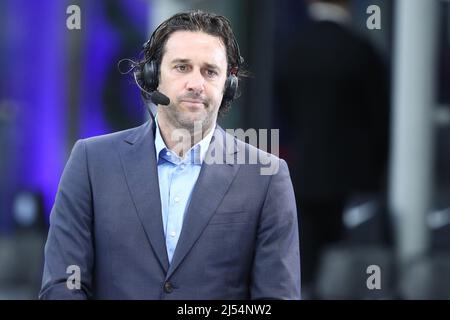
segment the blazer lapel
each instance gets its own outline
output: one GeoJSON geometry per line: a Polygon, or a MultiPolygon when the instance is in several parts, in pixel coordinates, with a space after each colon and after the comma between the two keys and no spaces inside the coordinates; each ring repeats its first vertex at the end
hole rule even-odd
{"type": "Polygon", "coordinates": [[[120,144],[120,153],[123,167],[130,194],[135,206],[140,221],[147,237],[164,271],[167,272],[168,268],[168,260],[163,230],[162,214],[155,150],[153,129],[154,123],[150,120],[131,134],[123,141],[120,144]]]}
{"type": "Polygon", "coordinates": [[[217,127],[214,134],[206,156],[207,158],[212,156],[211,151],[222,153],[224,162],[216,164],[207,164],[208,160],[203,163],[198,179],[194,187],[190,203],[185,215],[181,234],[176,247],[173,258],[166,277],[167,280],[180,264],[199,237],[213,215],[228,189],[236,174],[239,166],[233,163],[224,164],[227,154],[233,154],[237,152],[237,146],[233,137],[225,139],[226,133],[219,127],[217,127]]]}

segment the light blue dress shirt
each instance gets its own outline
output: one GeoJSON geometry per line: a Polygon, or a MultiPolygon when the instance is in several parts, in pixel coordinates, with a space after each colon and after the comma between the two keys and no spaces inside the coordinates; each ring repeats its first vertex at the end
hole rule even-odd
{"type": "Polygon", "coordinates": [[[155,117],[156,126],[155,141],[156,155],[158,175],[162,209],[162,216],[164,232],[169,263],[171,263],[172,259],[182,228],[185,212],[190,202],[192,191],[199,175],[202,164],[212,138],[214,129],[212,130],[199,142],[188,151],[183,159],[179,157],[176,153],[168,149],[162,137],[158,124],[157,117],[155,117]]]}

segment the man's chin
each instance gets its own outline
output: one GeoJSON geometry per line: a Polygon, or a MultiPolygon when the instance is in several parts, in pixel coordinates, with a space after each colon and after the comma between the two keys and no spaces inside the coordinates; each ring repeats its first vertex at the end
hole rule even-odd
{"type": "Polygon", "coordinates": [[[186,114],[182,116],[184,117],[179,118],[179,122],[186,128],[194,128],[194,126],[200,127],[204,125],[205,125],[205,121],[206,119],[205,115],[201,114],[186,114]]]}

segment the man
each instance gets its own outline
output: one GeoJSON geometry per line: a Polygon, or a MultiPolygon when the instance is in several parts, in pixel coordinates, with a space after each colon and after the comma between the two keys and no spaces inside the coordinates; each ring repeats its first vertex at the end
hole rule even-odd
{"type": "Polygon", "coordinates": [[[45,299],[275,299],[300,299],[299,248],[295,200],[286,162],[270,155],[264,154],[280,166],[272,175],[261,175],[262,164],[241,164],[234,161],[213,161],[218,155],[235,160],[242,154],[253,155],[261,152],[225,133],[216,123],[219,110],[228,107],[235,93],[230,96],[230,79],[235,82],[239,73],[239,51],[228,21],[223,16],[197,11],[177,14],[161,24],[144,47],[146,59],[139,66],[145,77],[137,82],[148,99],[156,88],[170,99],[168,106],[159,106],[155,121],[151,120],[140,127],[108,135],[77,141],[62,176],[50,221],[50,229],[45,251],[45,267],[40,298],[45,299]],[[157,84],[148,79],[148,67],[156,72],[157,84]],[[78,288],[75,277],[78,269],[80,281],[78,288]]]}

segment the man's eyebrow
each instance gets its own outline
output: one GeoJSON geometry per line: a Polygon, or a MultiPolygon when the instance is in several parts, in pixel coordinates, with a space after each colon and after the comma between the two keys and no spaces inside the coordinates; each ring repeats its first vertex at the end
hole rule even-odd
{"type": "Polygon", "coordinates": [[[189,63],[190,61],[190,59],[187,59],[177,58],[173,60],[172,59],[171,63],[189,63]]]}
{"type": "MultiPolygon", "coordinates": [[[[171,61],[172,64],[181,63],[185,64],[187,63],[191,63],[191,61],[190,59],[176,58],[171,61]]],[[[206,63],[204,64],[207,68],[211,69],[220,70],[219,66],[215,64],[211,63],[206,63]]]]}
{"type": "Polygon", "coordinates": [[[210,69],[220,70],[219,66],[218,66],[215,64],[205,63],[205,66],[210,69]]]}

